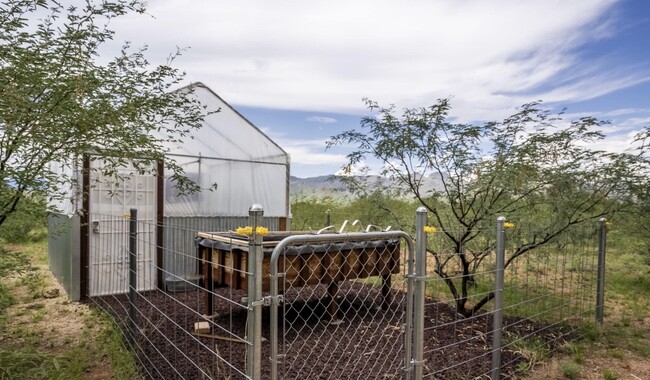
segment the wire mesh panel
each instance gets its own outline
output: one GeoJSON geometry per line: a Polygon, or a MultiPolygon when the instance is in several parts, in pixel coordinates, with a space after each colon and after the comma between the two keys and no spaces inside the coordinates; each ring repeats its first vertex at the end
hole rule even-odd
{"type": "Polygon", "coordinates": [[[405,362],[405,323],[407,298],[406,289],[406,251],[412,251],[412,243],[406,234],[399,232],[378,232],[370,233],[313,235],[293,236],[276,247],[271,260],[271,283],[278,287],[271,286],[271,298],[276,299],[279,295],[278,318],[274,318],[272,308],[271,330],[277,329],[277,343],[272,334],[271,345],[278,344],[276,352],[272,352],[271,360],[277,367],[277,373],[272,370],[272,378],[291,379],[312,379],[403,378],[405,362]]]}
{"type": "Polygon", "coordinates": [[[500,378],[515,378],[522,375],[537,361],[545,358],[577,336],[581,324],[593,320],[596,295],[596,262],[598,250],[597,231],[594,224],[576,227],[558,237],[546,241],[542,238],[547,231],[538,231],[506,223],[504,268],[497,268],[496,251],[496,228],[481,230],[474,241],[465,245],[454,245],[449,236],[459,236],[458,231],[440,231],[430,235],[428,244],[424,340],[424,378],[466,379],[494,376],[493,367],[498,365],[500,378]],[[501,329],[495,330],[495,279],[499,269],[503,270],[501,329]],[[493,363],[493,353],[499,348],[493,346],[494,333],[499,333],[502,339],[498,363],[493,363]]]}
{"type": "Polygon", "coordinates": [[[513,366],[521,372],[528,370],[535,361],[548,357],[552,353],[580,335],[580,325],[593,322],[596,308],[596,298],[598,246],[598,226],[595,222],[569,228],[566,233],[529,251],[523,252],[534,236],[543,236],[542,231],[515,227],[506,231],[506,267],[504,271],[503,304],[504,315],[503,328],[503,352],[518,352],[520,357],[512,357],[508,360],[502,360],[501,366],[513,366]]]}
{"type": "MultiPolygon", "coordinates": [[[[224,285],[215,281],[213,274],[223,269],[213,248],[198,250],[196,246],[184,251],[172,251],[168,248],[163,253],[193,261],[197,276],[178,275],[167,270],[157,263],[153,270],[161,272],[164,277],[170,279],[162,289],[158,288],[155,277],[149,276],[149,271],[141,265],[135,265],[135,271],[129,268],[129,242],[124,239],[97,246],[105,257],[117,256],[126,263],[124,273],[108,274],[98,270],[94,275],[100,283],[110,288],[112,282],[119,282],[131,289],[138,289],[134,298],[125,293],[90,297],[90,301],[109,313],[124,331],[130,347],[135,353],[141,375],[146,379],[245,379],[246,350],[252,343],[245,333],[247,318],[246,291],[224,285]],[[128,278],[135,272],[135,288],[128,278]]],[[[138,253],[146,244],[153,244],[145,232],[157,226],[146,221],[137,221],[136,248],[138,253]]],[[[242,270],[229,268],[228,278],[234,279],[245,275],[242,270]]],[[[129,224],[127,219],[117,217],[115,223],[129,224]]],[[[155,246],[148,248],[155,250],[155,246]]]]}

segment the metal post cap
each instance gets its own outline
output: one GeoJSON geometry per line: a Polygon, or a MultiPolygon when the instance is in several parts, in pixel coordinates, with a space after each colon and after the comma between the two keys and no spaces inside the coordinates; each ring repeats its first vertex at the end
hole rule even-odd
{"type": "Polygon", "coordinates": [[[263,206],[259,204],[254,204],[250,206],[249,211],[250,212],[260,212],[264,211],[263,206]]]}

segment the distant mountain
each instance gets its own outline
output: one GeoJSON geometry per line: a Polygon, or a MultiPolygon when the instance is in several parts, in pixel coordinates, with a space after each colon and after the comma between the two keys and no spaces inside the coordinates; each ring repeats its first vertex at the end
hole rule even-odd
{"type": "MultiPolygon", "coordinates": [[[[344,200],[354,198],[353,194],[349,192],[346,184],[342,181],[340,176],[330,175],[311,177],[306,178],[290,177],[290,194],[293,199],[308,199],[328,197],[344,200]]],[[[368,186],[368,190],[372,191],[380,187],[398,187],[398,183],[387,178],[375,175],[368,176],[358,176],[356,178],[365,182],[368,186]]],[[[440,177],[425,177],[423,180],[423,189],[427,191],[432,190],[441,190],[443,187],[440,177]]]]}
{"type": "Polygon", "coordinates": [[[292,176],[290,178],[290,192],[292,199],[308,199],[328,197],[345,199],[353,197],[352,195],[348,190],[346,185],[342,182],[338,176],[332,175],[328,175],[322,176],[304,178],[300,178],[292,176]]]}

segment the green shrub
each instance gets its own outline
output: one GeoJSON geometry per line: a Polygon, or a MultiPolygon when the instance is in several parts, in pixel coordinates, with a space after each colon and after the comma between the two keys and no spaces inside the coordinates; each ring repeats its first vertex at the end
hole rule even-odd
{"type": "Polygon", "coordinates": [[[605,369],[603,373],[603,376],[605,380],[616,380],[618,379],[618,375],[613,371],[608,369],[605,369]]]}
{"type": "Polygon", "coordinates": [[[0,284],[0,315],[4,315],[4,310],[10,306],[15,302],[15,299],[11,293],[8,287],[1,283],[0,284]]]}
{"type": "Polygon", "coordinates": [[[0,245],[0,278],[6,278],[12,275],[25,273],[31,269],[31,265],[28,256],[24,253],[20,251],[12,251],[0,245]]]}
{"type": "Polygon", "coordinates": [[[8,243],[18,243],[36,241],[46,236],[46,220],[45,205],[43,201],[26,198],[22,203],[17,211],[9,215],[7,219],[0,225],[0,239],[8,243]]]}
{"type": "Polygon", "coordinates": [[[577,379],[582,369],[582,367],[578,364],[574,362],[570,361],[571,362],[565,362],[562,366],[562,371],[565,377],[569,379],[577,379]]]}

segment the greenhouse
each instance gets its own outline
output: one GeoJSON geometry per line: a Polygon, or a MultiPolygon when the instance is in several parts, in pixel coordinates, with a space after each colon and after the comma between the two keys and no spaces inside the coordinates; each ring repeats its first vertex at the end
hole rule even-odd
{"type": "Polygon", "coordinates": [[[203,125],[181,144],[168,147],[167,159],[173,160],[184,169],[186,176],[200,186],[201,191],[186,195],[179,194],[171,179],[165,177],[162,162],[154,171],[154,175],[144,174],[127,165],[123,167],[121,180],[102,175],[101,168],[106,157],[90,153],[81,157],[71,166],[52,164],[51,169],[71,177],[74,183],[59,190],[64,196],[51,201],[48,221],[50,233],[49,252],[51,269],[73,300],[88,296],[123,293],[127,291],[128,281],[106,281],[107,277],[128,277],[128,221],[124,216],[133,208],[138,209],[140,247],[153,247],[138,253],[138,269],[150,279],[139,284],[139,290],[168,287],[179,279],[192,279],[196,274],[194,237],[197,231],[223,231],[232,230],[247,223],[249,207],[253,204],[264,205],[265,225],[274,230],[287,230],[291,215],[289,195],[290,163],[288,153],[204,84],[193,83],[194,94],[207,109],[220,110],[205,117],[203,125]]]}

